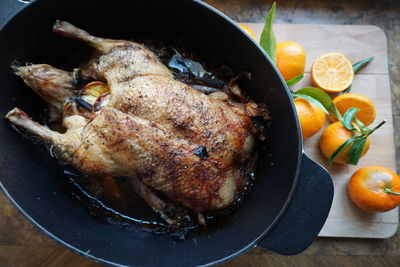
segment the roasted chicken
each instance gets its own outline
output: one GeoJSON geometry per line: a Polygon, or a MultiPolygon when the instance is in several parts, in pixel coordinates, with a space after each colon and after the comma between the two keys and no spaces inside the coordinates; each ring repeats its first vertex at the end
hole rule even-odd
{"type": "Polygon", "coordinates": [[[141,196],[156,210],[162,212],[166,208],[165,199],[169,202],[197,212],[222,209],[231,204],[242,190],[246,181],[244,167],[252,156],[255,144],[255,135],[257,130],[252,121],[251,116],[255,115],[255,104],[234,102],[227,93],[217,92],[207,95],[175,79],[170,71],[151,50],[136,42],[98,38],[66,22],[58,21],[54,24],[53,31],[68,37],[80,40],[97,50],[97,55],[88,63],[73,72],[64,71],[45,64],[29,65],[15,68],[15,72],[38,94],[49,103],[53,117],[60,117],[66,129],[65,133],[56,132],[31,120],[29,116],[18,108],[11,110],[5,117],[13,124],[38,136],[51,146],[56,156],[85,174],[99,177],[118,176],[130,179],[141,196]],[[77,75],[82,79],[98,81],[82,89],[76,83],[77,75]],[[93,86],[101,89],[96,91],[93,86]]]}

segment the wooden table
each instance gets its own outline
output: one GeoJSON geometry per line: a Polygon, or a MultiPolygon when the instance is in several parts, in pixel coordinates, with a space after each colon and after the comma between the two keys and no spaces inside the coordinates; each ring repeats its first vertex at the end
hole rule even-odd
{"type": "MultiPolygon", "coordinates": [[[[385,32],[388,38],[389,68],[391,79],[393,114],[395,133],[400,131],[400,1],[344,0],[329,1],[307,0],[298,1],[293,0],[278,1],[276,23],[323,24],[372,24],[381,27],[385,32]]],[[[379,266],[400,266],[400,232],[391,238],[384,240],[321,238],[312,244],[310,248],[300,255],[288,257],[277,255],[259,248],[254,249],[222,265],[227,267],[238,266],[379,266]]],[[[58,266],[102,266],[73,253],[44,236],[25,219],[7,200],[4,195],[0,193],[0,266],[4,267],[15,266],[58,266]]],[[[267,10],[273,1],[257,0],[204,0],[235,20],[245,22],[263,22],[267,10]]],[[[400,136],[396,134],[397,170],[400,171],[400,136]]]]}

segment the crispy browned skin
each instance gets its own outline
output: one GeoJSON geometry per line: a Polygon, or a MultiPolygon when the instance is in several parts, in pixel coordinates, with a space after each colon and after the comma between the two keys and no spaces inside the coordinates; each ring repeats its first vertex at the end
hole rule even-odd
{"type": "Polygon", "coordinates": [[[64,104],[67,100],[73,96],[73,89],[75,89],[74,80],[72,73],[68,72],[58,69],[46,64],[37,64],[35,65],[30,65],[19,67],[12,67],[15,69],[15,73],[23,79],[25,83],[35,91],[40,96],[54,107],[62,112],[64,104]]]}
{"type": "MultiPolygon", "coordinates": [[[[142,45],[130,41],[105,39],[94,37],[66,22],[57,21],[54,27],[55,32],[83,41],[98,50],[102,54],[87,67],[80,72],[107,82],[111,90],[108,104],[99,111],[90,119],[77,115],[64,116],[64,124],[68,131],[64,134],[54,132],[31,121],[25,113],[17,109],[10,111],[7,117],[12,123],[25,128],[52,143],[59,153],[59,157],[68,162],[86,174],[121,176],[139,179],[148,186],[164,193],[171,200],[197,211],[220,209],[232,203],[242,189],[245,181],[244,173],[241,169],[250,156],[254,147],[253,124],[243,105],[231,102],[227,97],[218,94],[214,96],[206,95],[181,82],[174,80],[172,74],[160,61],[155,54],[142,45]]],[[[64,105],[67,101],[58,97],[46,98],[39,94],[54,106],[64,105]]],[[[41,86],[40,91],[49,91],[46,86],[41,86]]],[[[19,74],[26,80],[30,78],[19,74]]]]}

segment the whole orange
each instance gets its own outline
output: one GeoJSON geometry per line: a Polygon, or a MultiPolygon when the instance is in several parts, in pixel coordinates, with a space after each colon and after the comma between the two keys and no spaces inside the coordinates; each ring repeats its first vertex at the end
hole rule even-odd
{"type": "MultiPolygon", "coordinates": [[[[359,108],[361,110],[357,113],[356,117],[367,126],[374,122],[376,116],[375,107],[372,101],[363,95],[355,93],[346,93],[338,96],[333,99],[333,102],[336,106],[338,110],[342,115],[349,109],[353,107],[359,108]]],[[[336,117],[330,114],[329,113],[328,117],[332,122],[337,121],[336,117]]]]}
{"type": "Polygon", "coordinates": [[[304,73],[306,58],[306,53],[302,45],[296,42],[286,42],[282,42],[276,45],[276,63],[277,67],[281,74],[283,78],[287,81],[295,77],[304,73]]]}
{"type": "MultiPolygon", "coordinates": [[[[321,137],[319,145],[322,153],[328,158],[346,141],[352,137],[354,133],[343,126],[341,122],[335,122],[328,126],[324,131],[321,137]]],[[[347,164],[347,159],[348,153],[352,145],[350,145],[335,158],[334,162],[341,164],[347,164]]],[[[367,140],[361,154],[361,157],[365,155],[368,151],[370,144],[370,140],[367,136],[367,140]]]]}
{"type": "Polygon", "coordinates": [[[391,210],[400,204],[400,195],[389,194],[387,191],[396,193],[400,193],[400,177],[392,171],[386,168],[379,166],[370,166],[368,167],[364,167],[356,171],[352,176],[347,187],[349,196],[355,204],[357,206],[362,209],[367,211],[380,212],[391,210]]]}
{"type": "Polygon", "coordinates": [[[294,101],[297,113],[299,118],[302,134],[303,140],[312,136],[318,132],[323,126],[326,120],[326,116],[323,110],[319,107],[301,98],[296,98],[294,101]]]}

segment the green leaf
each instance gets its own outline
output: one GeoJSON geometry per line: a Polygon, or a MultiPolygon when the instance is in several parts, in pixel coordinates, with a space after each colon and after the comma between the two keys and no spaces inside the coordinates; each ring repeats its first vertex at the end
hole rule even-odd
{"type": "Polygon", "coordinates": [[[276,39],[275,35],[273,31],[273,24],[275,20],[275,18],[276,2],[274,2],[271,8],[268,12],[266,18],[263,30],[261,35],[260,42],[261,47],[264,49],[274,63],[276,62],[276,39]]]}
{"type": "Polygon", "coordinates": [[[365,127],[365,126],[358,118],[354,118],[354,120],[359,128],[362,129],[366,128],[365,127]]]}
{"type": "Polygon", "coordinates": [[[352,123],[355,116],[360,110],[361,109],[353,107],[349,109],[348,109],[343,116],[343,124],[347,129],[352,130],[353,130],[354,132],[355,128],[352,123]]]}
{"type": "Polygon", "coordinates": [[[304,76],[302,73],[301,75],[299,75],[293,78],[288,81],[286,81],[287,86],[289,86],[289,87],[294,85],[298,83],[304,76]]]}
{"type": "Polygon", "coordinates": [[[302,98],[308,101],[309,102],[314,104],[319,107],[326,113],[328,113],[328,112],[325,107],[321,104],[321,102],[314,98],[310,96],[301,94],[299,94],[295,93],[291,95],[295,98],[302,98]]]}
{"type": "Polygon", "coordinates": [[[370,57],[353,64],[353,69],[354,73],[356,73],[361,69],[363,68],[374,59],[374,57],[370,57]]]}
{"type": "Polygon", "coordinates": [[[317,100],[324,106],[326,110],[334,115],[341,121],[343,120],[342,116],[341,115],[332,101],[329,95],[320,89],[319,88],[311,87],[307,87],[299,90],[294,93],[297,95],[306,95],[311,97],[317,100]]]}
{"type": "Polygon", "coordinates": [[[355,139],[356,138],[351,138],[347,140],[340,146],[338,148],[329,158],[328,161],[329,165],[332,165],[333,162],[339,154],[343,152],[355,139]]]}
{"type": "Polygon", "coordinates": [[[354,120],[355,124],[356,123],[360,130],[362,134],[368,134],[371,130],[367,128],[366,127],[359,119],[355,117],[354,120]]]}
{"type": "MultiPolygon", "coordinates": [[[[356,73],[363,68],[368,64],[374,59],[374,57],[370,57],[353,64],[353,72],[356,73]]],[[[351,85],[343,92],[344,93],[349,93],[351,90],[351,85]]]]}
{"type": "Polygon", "coordinates": [[[359,138],[354,141],[352,146],[349,151],[347,159],[346,158],[347,163],[355,165],[357,165],[362,153],[364,147],[367,139],[366,137],[361,137],[363,138],[359,138]]]}

